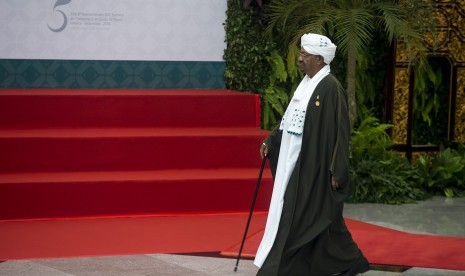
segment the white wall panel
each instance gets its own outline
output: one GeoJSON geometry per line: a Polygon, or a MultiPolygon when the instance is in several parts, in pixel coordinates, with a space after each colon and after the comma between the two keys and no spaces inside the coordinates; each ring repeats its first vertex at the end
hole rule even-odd
{"type": "Polygon", "coordinates": [[[193,61],[221,61],[225,47],[225,32],[223,24],[226,18],[227,0],[0,0],[0,59],[31,59],[136,60],[193,61]]]}

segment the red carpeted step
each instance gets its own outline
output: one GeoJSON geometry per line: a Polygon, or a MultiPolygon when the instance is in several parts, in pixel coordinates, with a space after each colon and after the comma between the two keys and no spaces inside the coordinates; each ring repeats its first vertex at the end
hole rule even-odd
{"type": "MultiPolygon", "coordinates": [[[[168,170],[144,171],[88,172],[36,173],[0,174],[0,220],[63,217],[90,216],[138,215],[143,214],[210,212],[216,213],[231,212],[245,212],[249,210],[255,191],[259,168],[230,168],[228,169],[202,170],[168,170]]],[[[268,169],[264,174],[256,206],[256,210],[266,211],[269,205],[272,187],[270,174],[268,169]]]]}
{"type": "Polygon", "coordinates": [[[209,169],[214,168],[259,166],[260,161],[258,150],[261,142],[268,132],[254,128],[157,128],[132,128],[130,129],[54,129],[18,130],[0,131],[0,172],[83,171],[141,170],[195,168],[209,169]]]}
{"type": "Polygon", "coordinates": [[[258,96],[241,92],[225,90],[83,90],[61,89],[0,89],[0,128],[61,128],[136,127],[259,127],[259,112],[258,96]]]}

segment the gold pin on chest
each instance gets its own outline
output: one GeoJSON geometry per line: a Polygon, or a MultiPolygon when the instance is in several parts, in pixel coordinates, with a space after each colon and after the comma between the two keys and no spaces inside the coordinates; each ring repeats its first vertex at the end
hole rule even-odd
{"type": "Polygon", "coordinates": [[[320,104],[319,99],[319,95],[317,95],[317,99],[315,103],[316,106],[319,106],[320,104]]]}

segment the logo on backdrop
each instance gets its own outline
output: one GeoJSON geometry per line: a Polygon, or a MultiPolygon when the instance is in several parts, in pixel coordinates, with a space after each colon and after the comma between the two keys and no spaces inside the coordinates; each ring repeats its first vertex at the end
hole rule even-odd
{"type": "Polygon", "coordinates": [[[52,31],[55,32],[59,32],[63,31],[66,27],[68,23],[67,15],[60,9],[57,9],[57,7],[63,6],[68,4],[72,1],[70,0],[57,0],[53,8],[53,12],[55,13],[57,12],[61,14],[63,23],[62,24],[60,27],[56,28],[49,27],[51,26],[47,24],[48,28],[52,31]]]}

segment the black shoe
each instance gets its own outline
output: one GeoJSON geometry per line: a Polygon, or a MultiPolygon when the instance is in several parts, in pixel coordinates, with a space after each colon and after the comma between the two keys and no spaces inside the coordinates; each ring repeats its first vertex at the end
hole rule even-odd
{"type": "Polygon", "coordinates": [[[354,267],[348,270],[341,274],[341,276],[354,276],[359,274],[360,273],[364,273],[368,271],[370,267],[368,262],[365,257],[363,260],[359,261],[354,267]]]}

